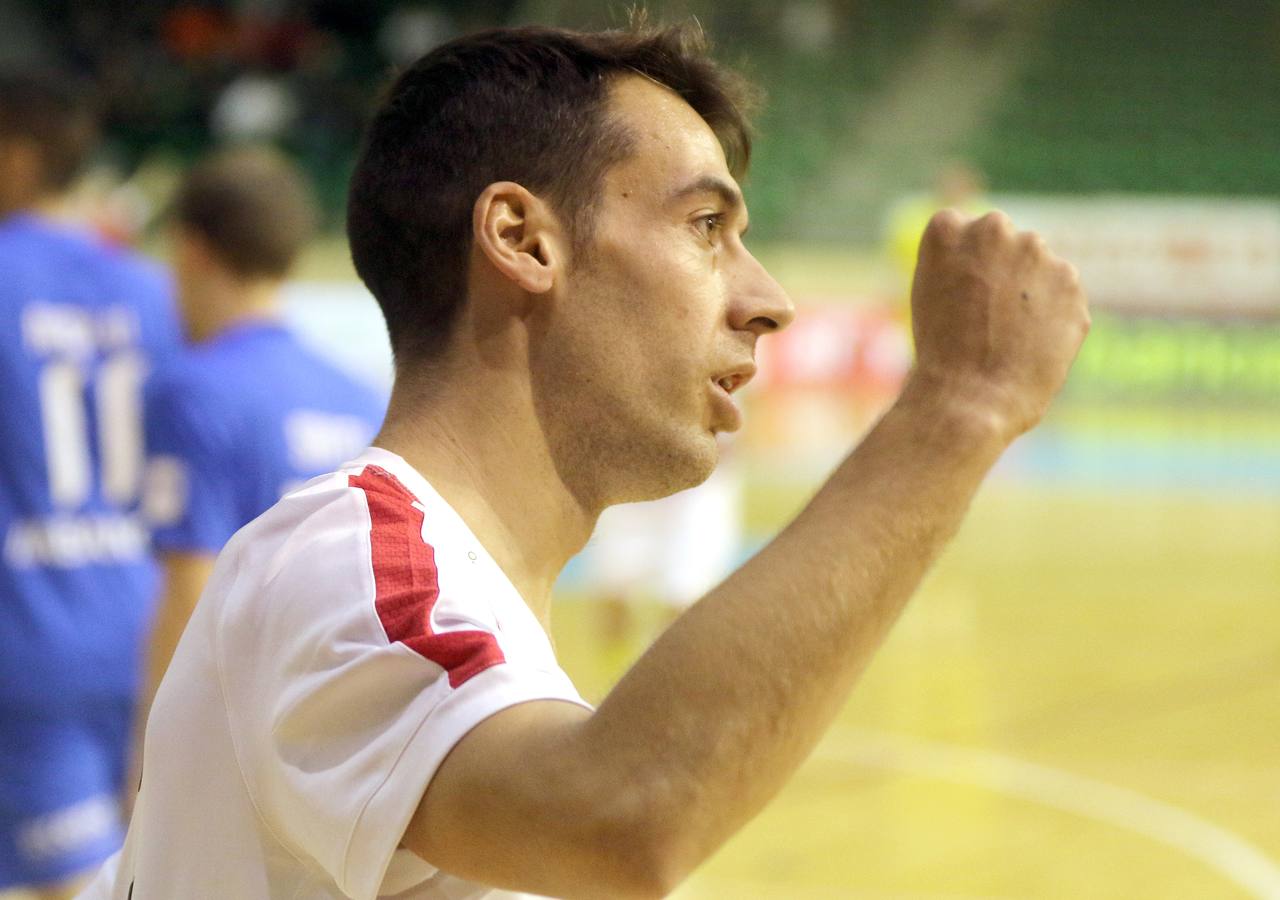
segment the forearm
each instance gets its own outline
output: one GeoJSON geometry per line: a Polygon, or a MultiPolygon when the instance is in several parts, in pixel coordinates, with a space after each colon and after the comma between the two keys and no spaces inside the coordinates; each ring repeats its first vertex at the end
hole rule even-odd
{"type": "Polygon", "coordinates": [[[587,729],[600,754],[652,798],[656,819],[679,827],[670,839],[684,866],[694,865],[762,807],[810,751],[942,546],[955,531],[975,491],[1005,443],[997,424],[916,382],[780,537],[674,624],[604,701],[587,729]]]}
{"type": "Polygon", "coordinates": [[[149,707],[172,657],[191,611],[191,601],[184,596],[176,596],[167,583],[157,603],[156,612],[146,646],[144,690],[141,698],[145,706],[149,707]]]}
{"type": "Polygon", "coordinates": [[[766,803],[811,750],[927,569],[956,528],[982,479],[1011,438],[1034,426],[1062,384],[1089,325],[1087,303],[1074,269],[1048,252],[1036,234],[1016,233],[1002,213],[967,222],[951,211],[935,215],[923,239],[913,295],[917,367],[901,399],[793,522],[772,544],[679,619],[639,661],[594,714],[529,705],[501,712],[473,730],[442,764],[405,838],[409,845],[446,870],[557,896],[662,896],[766,803]]]}
{"type": "Polygon", "coordinates": [[[161,592],[145,646],[143,685],[138,704],[138,737],[140,742],[147,712],[175,651],[178,643],[212,569],[214,557],[210,554],[194,553],[165,553],[161,558],[163,577],[161,592]]]}

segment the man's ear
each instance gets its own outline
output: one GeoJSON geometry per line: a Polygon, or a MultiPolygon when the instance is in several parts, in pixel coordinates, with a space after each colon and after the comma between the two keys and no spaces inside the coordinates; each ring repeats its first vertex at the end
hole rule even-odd
{"type": "Polygon", "coordinates": [[[216,256],[209,244],[199,233],[179,223],[175,223],[169,226],[168,237],[174,265],[186,272],[204,274],[214,267],[217,261],[216,256]]]}
{"type": "Polygon", "coordinates": [[[0,203],[8,204],[15,209],[26,207],[40,200],[45,173],[41,148],[34,140],[20,135],[0,139],[0,177],[3,181],[5,197],[0,198],[0,203]]]}
{"type": "Polygon", "coordinates": [[[473,208],[473,241],[497,272],[528,293],[540,294],[550,290],[562,270],[565,259],[560,221],[546,202],[515,182],[497,182],[487,186],[478,197],[473,208]]]}

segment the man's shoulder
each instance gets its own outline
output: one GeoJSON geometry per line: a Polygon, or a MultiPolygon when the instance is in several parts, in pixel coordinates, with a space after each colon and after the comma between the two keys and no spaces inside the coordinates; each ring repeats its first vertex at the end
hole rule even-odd
{"type": "Polygon", "coordinates": [[[169,281],[165,269],[156,261],[129,247],[109,241],[88,228],[51,220],[32,214],[20,214],[5,221],[0,228],[0,256],[32,265],[42,265],[52,261],[78,267],[91,266],[105,273],[161,293],[169,291],[169,281]]]}
{"type": "Polygon", "coordinates": [[[190,348],[179,368],[187,371],[185,378],[202,381],[212,389],[231,395],[245,407],[257,406],[274,411],[300,407],[378,417],[379,422],[385,405],[371,388],[350,375],[325,356],[312,349],[287,327],[256,328],[226,335],[190,348]]]}
{"type": "Polygon", "coordinates": [[[46,317],[46,327],[58,328],[56,322],[78,320],[79,326],[91,330],[106,349],[134,348],[152,360],[168,356],[178,343],[178,329],[172,299],[172,284],[160,264],[130,249],[109,243],[89,231],[23,214],[0,224],[0,268],[6,275],[0,282],[0,302],[7,311],[46,317]]]}
{"type": "Polygon", "coordinates": [[[366,450],[363,454],[326,473],[310,478],[287,493],[261,517],[263,526],[271,530],[306,528],[351,528],[367,531],[370,526],[370,503],[391,503],[399,510],[421,509],[421,502],[397,477],[379,466],[374,450],[366,450]]]}
{"type": "Polygon", "coordinates": [[[388,463],[382,451],[371,449],[337,470],[311,479],[289,493],[264,516],[264,527],[304,531],[312,547],[295,546],[292,551],[308,556],[328,538],[337,539],[352,532],[361,536],[364,567],[391,545],[395,545],[394,553],[404,557],[398,561],[433,570],[437,567],[431,537],[445,544],[475,544],[473,536],[450,506],[415,473],[407,469],[402,462],[388,463]]]}
{"type": "Polygon", "coordinates": [[[48,252],[58,254],[69,253],[82,254],[95,251],[98,245],[92,235],[86,230],[57,223],[43,216],[28,212],[18,212],[0,221],[0,254],[29,259],[33,256],[48,252]]]}
{"type": "Polygon", "coordinates": [[[294,489],[241,531],[227,548],[251,556],[254,548],[271,547],[276,566],[300,562],[322,568],[349,564],[349,555],[331,553],[336,543],[358,549],[362,568],[368,572],[371,552],[377,553],[377,543],[396,542],[408,561],[416,547],[425,541],[424,521],[432,525],[428,530],[447,538],[475,542],[454,511],[415,473],[383,450],[370,449],[336,470],[313,478],[294,489]],[[356,546],[347,542],[352,536],[360,538],[356,546]]]}
{"type": "Polygon", "coordinates": [[[372,629],[375,589],[371,517],[365,492],[352,481],[357,472],[346,468],[313,478],[286,495],[236,533],[221,552],[207,593],[224,611],[221,628],[236,633],[235,642],[259,640],[261,628],[285,636],[299,627],[315,638],[319,632],[354,627],[362,633],[357,643],[379,642],[380,634],[372,629]]]}
{"type": "Polygon", "coordinates": [[[305,386],[312,392],[329,401],[336,409],[362,415],[375,416],[380,420],[386,404],[384,398],[370,386],[344,369],[332,359],[311,346],[293,332],[289,332],[287,340],[291,348],[290,366],[307,374],[305,386]]]}
{"type": "Polygon", "coordinates": [[[149,378],[148,392],[157,398],[184,399],[189,405],[218,404],[244,405],[252,403],[264,381],[271,381],[262,375],[260,363],[264,362],[260,354],[245,351],[230,342],[216,338],[202,343],[186,345],[155,366],[149,378]]]}
{"type": "Polygon", "coordinates": [[[308,574],[308,581],[317,572],[357,565],[349,551],[359,547],[351,541],[368,532],[369,527],[360,492],[350,484],[350,470],[340,469],[311,479],[288,493],[259,516],[240,529],[228,543],[222,555],[236,558],[234,565],[245,573],[258,572],[271,581],[294,569],[308,574]],[[340,544],[347,550],[334,552],[340,544]]]}
{"type": "MultiPolygon", "coordinates": [[[[261,467],[255,472],[252,463],[265,441],[269,442],[271,430],[260,427],[259,403],[249,381],[253,372],[222,364],[211,365],[205,356],[189,347],[183,347],[157,364],[146,380],[144,391],[145,428],[149,455],[177,455],[193,462],[198,458],[207,470],[232,473],[237,465],[245,466],[244,472],[237,480],[238,485],[258,484],[262,476],[261,467]]],[[[228,484],[228,491],[238,495],[241,488],[228,484]]],[[[242,525],[246,519],[241,518],[234,526],[242,525]]]]}
{"type": "Polygon", "coordinates": [[[145,393],[147,403],[151,407],[160,407],[171,413],[177,408],[187,408],[201,410],[208,414],[214,414],[225,396],[234,396],[234,391],[229,392],[227,384],[218,371],[204,364],[200,357],[189,348],[182,348],[156,364],[147,379],[145,393]]]}
{"type": "Polygon", "coordinates": [[[88,252],[98,260],[100,264],[115,272],[117,276],[135,288],[146,290],[149,295],[166,297],[173,291],[168,271],[157,261],[129,247],[111,243],[91,235],[87,238],[88,252]]]}

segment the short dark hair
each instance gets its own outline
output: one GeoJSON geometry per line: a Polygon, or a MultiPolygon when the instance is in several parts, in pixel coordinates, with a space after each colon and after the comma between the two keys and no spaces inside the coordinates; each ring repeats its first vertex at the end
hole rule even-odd
{"type": "Polygon", "coordinates": [[[41,191],[45,193],[65,191],[73,182],[96,145],[98,134],[97,110],[87,87],[68,76],[50,71],[9,71],[0,73],[0,139],[24,138],[34,141],[40,150],[43,165],[41,191]]]}
{"type": "Polygon", "coordinates": [[[436,48],[399,75],[385,93],[366,134],[350,187],[346,225],[355,268],[382,308],[397,361],[426,359],[442,350],[465,297],[473,202],[488,184],[510,179],[547,198],[567,224],[575,255],[588,245],[600,181],[606,170],[631,152],[632,137],[606,114],[607,89],[611,78],[630,73],[643,75],[679,94],[708,124],[723,145],[731,171],[740,176],[748,166],[751,142],[746,112],[753,95],[745,82],[709,59],[706,38],[696,24],[657,27],[639,23],[627,29],[588,33],[541,27],[500,28],[463,37],[436,48]]]}
{"type": "Polygon", "coordinates": [[[226,266],[242,277],[283,278],[314,231],[316,215],[308,186],[298,171],[283,155],[263,147],[241,147],[216,153],[193,166],[177,192],[172,205],[173,220],[201,236],[226,266]]]}

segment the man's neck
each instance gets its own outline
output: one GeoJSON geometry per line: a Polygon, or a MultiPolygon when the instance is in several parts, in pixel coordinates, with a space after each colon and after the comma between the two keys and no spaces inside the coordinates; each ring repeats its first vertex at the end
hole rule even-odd
{"type": "Polygon", "coordinates": [[[82,224],[81,220],[68,197],[60,194],[48,194],[40,197],[29,205],[29,211],[44,218],[58,222],[82,224]]]}
{"type": "Polygon", "coordinates": [[[457,386],[444,377],[429,386],[397,384],[377,446],[395,452],[423,474],[465,521],[512,582],[545,628],[549,628],[551,593],[555,581],[566,562],[586,544],[599,510],[584,509],[558,475],[527,391],[511,371],[487,370],[457,386]]]}
{"type": "Polygon", "coordinates": [[[31,215],[54,222],[80,224],[65,197],[58,195],[48,195],[33,197],[25,193],[18,197],[0,194],[0,219],[4,219],[22,214],[31,215]]]}
{"type": "Polygon", "coordinates": [[[276,321],[282,316],[282,305],[279,294],[280,282],[273,279],[272,280],[239,281],[222,285],[207,285],[209,295],[199,301],[200,322],[192,322],[191,339],[198,343],[209,340],[241,324],[257,321],[276,321]]]}

